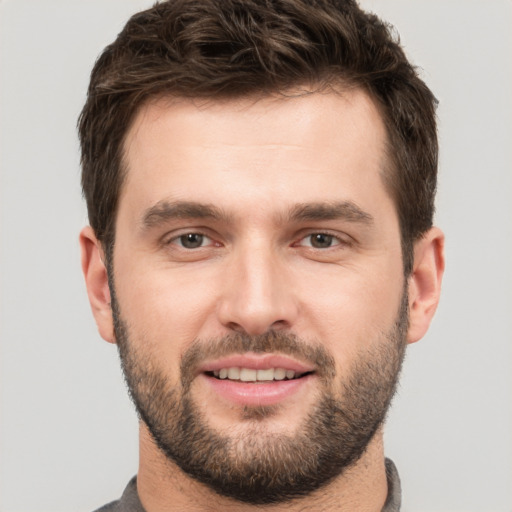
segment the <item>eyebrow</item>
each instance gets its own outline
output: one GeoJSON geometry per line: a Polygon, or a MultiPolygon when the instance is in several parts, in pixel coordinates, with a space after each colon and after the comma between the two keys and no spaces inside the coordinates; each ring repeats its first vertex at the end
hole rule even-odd
{"type": "Polygon", "coordinates": [[[225,220],[228,216],[214,205],[194,202],[181,201],[171,202],[166,200],[162,200],[146,210],[143,215],[142,220],[142,224],[144,228],[149,229],[173,219],[202,219],[225,220]]]}
{"type": "MultiPolygon", "coordinates": [[[[219,221],[227,221],[231,218],[223,211],[214,205],[187,201],[173,201],[161,200],[144,212],[142,219],[143,229],[147,230],[174,219],[209,219],[219,221]]],[[[351,201],[342,201],[340,202],[329,202],[301,203],[294,206],[283,218],[293,222],[339,220],[369,225],[373,224],[373,217],[351,201]]]]}
{"type": "Polygon", "coordinates": [[[315,203],[305,203],[294,206],[290,213],[290,219],[297,221],[311,221],[334,220],[344,220],[350,222],[359,223],[369,225],[373,224],[374,220],[373,216],[363,210],[353,202],[349,201],[341,201],[343,202],[315,203]]]}

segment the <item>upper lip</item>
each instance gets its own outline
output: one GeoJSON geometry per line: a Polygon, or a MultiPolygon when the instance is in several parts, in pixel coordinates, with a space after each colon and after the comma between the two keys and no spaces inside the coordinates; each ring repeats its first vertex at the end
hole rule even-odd
{"type": "Polygon", "coordinates": [[[301,362],[289,356],[283,354],[271,353],[262,354],[258,353],[247,353],[243,354],[234,354],[210,361],[206,362],[200,366],[199,373],[218,371],[224,368],[231,368],[235,367],[259,370],[274,368],[281,368],[287,370],[291,370],[297,373],[305,373],[314,371],[314,365],[301,362]]]}

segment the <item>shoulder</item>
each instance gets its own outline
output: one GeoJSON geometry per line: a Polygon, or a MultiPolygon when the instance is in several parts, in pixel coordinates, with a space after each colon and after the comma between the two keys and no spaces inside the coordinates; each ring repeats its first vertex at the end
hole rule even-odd
{"type": "Polygon", "coordinates": [[[127,485],[120,499],[107,504],[96,510],[95,512],[145,512],[139,499],[137,491],[137,483],[136,476],[134,476],[127,485]]]}
{"type": "Polygon", "coordinates": [[[390,459],[386,459],[385,462],[387,482],[388,484],[388,494],[387,499],[382,512],[399,512],[401,507],[401,486],[399,477],[398,472],[394,464],[390,459]]]}

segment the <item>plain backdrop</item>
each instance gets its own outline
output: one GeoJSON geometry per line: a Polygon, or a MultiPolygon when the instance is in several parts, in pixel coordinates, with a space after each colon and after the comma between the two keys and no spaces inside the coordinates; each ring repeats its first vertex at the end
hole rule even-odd
{"type": "MultiPolygon", "coordinates": [[[[79,185],[79,161],[75,121],[84,102],[89,72],[98,54],[119,32],[130,14],[152,4],[147,0],[0,0],[0,187],[0,316],[0,511],[5,512],[88,512],[120,495],[127,481],[138,470],[137,421],[124,387],[115,347],[100,340],[90,312],[79,264],[78,233],[87,220],[79,185]]],[[[504,0],[365,0],[362,4],[395,24],[408,54],[439,99],[439,127],[441,150],[437,222],[447,233],[447,267],[441,304],[428,336],[409,348],[401,385],[386,427],[386,453],[396,462],[403,482],[403,510],[418,512],[512,512],[512,64],[512,2],[504,0]]]]}

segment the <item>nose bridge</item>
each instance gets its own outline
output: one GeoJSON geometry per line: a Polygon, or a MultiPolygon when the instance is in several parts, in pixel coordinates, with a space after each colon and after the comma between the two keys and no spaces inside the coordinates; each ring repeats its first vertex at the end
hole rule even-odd
{"type": "Polygon", "coordinates": [[[223,293],[220,308],[221,323],[233,330],[242,331],[252,335],[261,334],[271,329],[280,329],[291,326],[294,319],[295,301],[290,288],[288,287],[282,254],[269,241],[261,237],[254,238],[242,244],[234,250],[230,264],[229,273],[223,293]]]}

